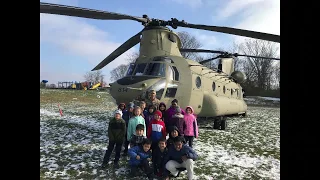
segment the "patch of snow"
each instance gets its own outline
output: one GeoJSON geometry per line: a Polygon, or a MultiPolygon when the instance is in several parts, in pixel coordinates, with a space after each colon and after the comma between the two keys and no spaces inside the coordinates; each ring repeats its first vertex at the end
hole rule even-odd
{"type": "Polygon", "coordinates": [[[51,112],[45,109],[41,109],[40,107],[40,118],[42,114],[42,116],[55,116],[59,117],[61,115],[59,113],[51,112]]]}
{"type": "Polygon", "coordinates": [[[276,101],[280,101],[280,98],[268,97],[260,97],[259,95],[259,98],[267,100],[276,101]]]}

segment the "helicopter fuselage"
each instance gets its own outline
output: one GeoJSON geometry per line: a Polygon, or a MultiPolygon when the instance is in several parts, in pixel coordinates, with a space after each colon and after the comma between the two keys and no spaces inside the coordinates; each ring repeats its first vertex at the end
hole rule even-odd
{"type": "Polygon", "coordinates": [[[228,75],[214,71],[194,61],[183,58],[179,50],[181,46],[180,40],[177,35],[167,28],[161,27],[146,28],[142,33],[140,45],[140,55],[135,63],[130,64],[126,76],[110,84],[110,93],[117,103],[121,102],[126,103],[130,102],[139,97],[144,99],[148,98],[148,94],[149,90],[156,90],[158,99],[169,107],[173,99],[178,99],[180,105],[183,109],[187,106],[192,106],[196,114],[200,117],[211,117],[235,114],[242,114],[246,112],[247,106],[243,99],[241,86],[232,79],[228,75]]]}

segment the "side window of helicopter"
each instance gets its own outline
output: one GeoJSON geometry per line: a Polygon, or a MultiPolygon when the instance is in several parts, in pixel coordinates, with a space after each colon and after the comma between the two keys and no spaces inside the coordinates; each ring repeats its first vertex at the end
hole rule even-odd
{"type": "Polygon", "coordinates": [[[196,78],[196,83],[195,81],[196,84],[196,86],[199,90],[201,86],[201,80],[199,76],[196,78]]]}
{"type": "Polygon", "coordinates": [[[212,90],[215,91],[216,87],[216,85],[214,81],[212,84],[212,90]]]}
{"type": "Polygon", "coordinates": [[[175,37],[173,34],[169,33],[168,35],[168,39],[172,42],[176,43],[177,41],[176,35],[175,37]]]}
{"type": "Polygon", "coordinates": [[[223,86],[223,93],[226,93],[226,88],[227,87],[223,86]]]}
{"type": "Polygon", "coordinates": [[[126,76],[128,76],[132,75],[133,71],[135,67],[135,64],[134,63],[130,63],[129,67],[128,68],[126,76]]]}
{"type": "Polygon", "coordinates": [[[145,71],[146,63],[140,63],[142,64],[137,64],[135,70],[134,74],[132,74],[138,76],[143,75],[144,69],[145,71]]]}
{"type": "Polygon", "coordinates": [[[174,66],[172,66],[172,67],[174,71],[174,79],[175,81],[179,81],[179,73],[176,67],[174,66]]]}
{"type": "Polygon", "coordinates": [[[166,64],[162,63],[149,63],[144,74],[145,75],[156,76],[165,77],[165,74],[166,64]]]}
{"type": "MultiPolygon", "coordinates": [[[[151,88],[152,89],[156,91],[156,95],[157,99],[159,99],[160,100],[163,94],[166,84],[166,79],[160,79],[160,80],[151,86],[149,90],[147,90],[148,92],[151,88]]],[[[146,97],[147,93],[146,95],[145,93],[145,98],[147,98],[149,97],[146,97]]]]}
{"type": "Polygon", "coordinates": [[[170,97],[168,98],[173,97],[171,98],[175,97],[177,90],[178,85],[173,83],[169,83],[167,87],[166,94],[165,92],[165,97],[170,97]]]}
{"type": "Polygon", "coordinates": [[[234,88],[233,90],[232,87],[230,91],[231,93],[231,97],[233,94],[234,88]]]}

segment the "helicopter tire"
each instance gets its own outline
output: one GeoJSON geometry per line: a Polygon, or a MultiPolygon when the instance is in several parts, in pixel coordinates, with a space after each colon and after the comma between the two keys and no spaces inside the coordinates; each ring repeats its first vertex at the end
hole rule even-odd
{"type": "Polygon", "coordinates": [[[225,130],[227,127],[227,117],[223,117],[220,124],[221,126],[221,130],[225,130]]]}
{"type": "Polygon", "coordinates": [[[213,129],[219,129],[219,124],[220,126],[219,120],[216,119],[214,120],[213,129]]]}
{"type": "Polygon", "coordinates": [[[240,115],[243,117],[247,117],[247,113],[246,112],[240,115]]]}
{"type": "Polygon", "coordinates": [[[215,118],[214,121],[213,129],[219,129],[220,127],[221,122],[222,118],[223,117],[219,116],[215,118]]]}

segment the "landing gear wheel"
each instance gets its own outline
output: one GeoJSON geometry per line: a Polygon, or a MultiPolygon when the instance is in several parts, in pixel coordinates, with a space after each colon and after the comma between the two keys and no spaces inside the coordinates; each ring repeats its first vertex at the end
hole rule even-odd
{"type": "Polygon", "coordinates": [[[225,130],[227,127],[227,117],[223,117],[221,121],[221,130],[225,130]]]}
{"type": "Polygon", "coordinates": [[[243,117],[247,117],[247,113],[246,112],[240,115],[243,117]]]}
{"type": "Polygon", "coordinates": [[[219,129],[220,125],[220,120],[216,118],[215,117],[214,122],[213,129],[219,129]]]}

